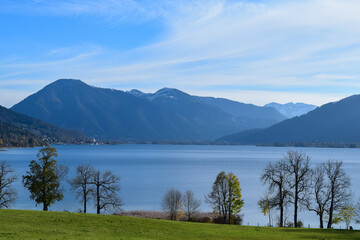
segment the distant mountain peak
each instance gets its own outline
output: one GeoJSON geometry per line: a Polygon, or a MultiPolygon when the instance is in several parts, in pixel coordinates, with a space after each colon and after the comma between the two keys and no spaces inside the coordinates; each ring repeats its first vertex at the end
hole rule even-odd
{"type": "Polygon", "coordinates": [[[178,99],[184,96],[191,96],[186,93],[174,88],[168,88],[166,87],[159,90],[153,94],[149,95],[149,100],[153,100],[157,98],[165,98],[178,99]]]}
{"type": "Polygon", "coordinates": [[[66,85],[73,84],[87,84],[78,79],[59,79],[50,84],[68,84],[66,85]]]}
{"type": "Polygon", "coordinates": [[[288,118],[292,118],[296,116],[300,116],[306,114],[311,111],[318,107],[314,105],[297,102],[298,103],[289,102],[285,104],[281,104],[274,102],[272,102],[265,105],[263,106],[266,107],[271,107],[275,109],[286,117],[288,118]]]}
{"type": "Polygon", "coordinates": [[[130,94],[137,97],[145,97],[151,94],[147,93],[145,93],[141,91],[136,89],[133,89],[129,91],[126,91],[126,93],[130,94]]]}
{"type": "Polygon", "coordinates": [[[165,87],[161,89],[154,93],[154,94],[159,95],[169,94],[176,93],[183,93],[183,92],[179,90],[174,88],[169,88],[165,87]]]}

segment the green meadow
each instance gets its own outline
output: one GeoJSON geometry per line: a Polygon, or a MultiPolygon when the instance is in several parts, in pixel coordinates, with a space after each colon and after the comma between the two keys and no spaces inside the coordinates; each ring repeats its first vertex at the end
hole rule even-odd
{"type": "Polygon", "coordinates": [[[225,225],[172,221],[129,217],[110,215],[102,215],[60,212],[49,212],[22,210],[0,210],[0,239],[152,239],[156,240],[161,239],[167,240],[172,239],[199,239],[203,240],[212,239],[312,239],[324,240],[331,239],[360,239],[360,231],[317,229],[311,229],[303,228],[299,229],[289,228],[276,228],[245,226],[225,225]]]}

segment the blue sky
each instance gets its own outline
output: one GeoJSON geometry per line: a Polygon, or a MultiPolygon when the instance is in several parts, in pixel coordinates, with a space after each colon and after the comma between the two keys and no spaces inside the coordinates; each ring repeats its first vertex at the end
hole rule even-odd
{"type": "Polygon", "coordinates": [[[294,0],[290,1],[272,0],[267,1],[217,0],[172,1],[118,0],[1,0],[0,8],[0,105],[9,107],[58,78],[77,78],[91,85],[128,90],[136,88],[149,93],[163,87],[174,87],[195,95],[224,97],[240,101],[262,105],[273,101],[284,103],[292,101],[310,103],[319,105],[360,92],[360,14],[360,0],[294,0]]]}

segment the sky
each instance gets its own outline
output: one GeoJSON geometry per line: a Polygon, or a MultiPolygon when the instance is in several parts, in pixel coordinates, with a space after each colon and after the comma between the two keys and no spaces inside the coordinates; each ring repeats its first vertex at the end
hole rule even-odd
{"type": "Polygon", "coordinates": [[[153,92],[164,87],[177,88],[193,95],[223,97],[260,106],[270,102],[301,102],[320,105],[346,97],[360,92],[360,1],[356,0],[208,0],[101,0],[0,0],[0,105],[10,107],[53,81],[63,78],[79,79],[94,86],[123,90],[138,89],[145,92],[153,92]]]}

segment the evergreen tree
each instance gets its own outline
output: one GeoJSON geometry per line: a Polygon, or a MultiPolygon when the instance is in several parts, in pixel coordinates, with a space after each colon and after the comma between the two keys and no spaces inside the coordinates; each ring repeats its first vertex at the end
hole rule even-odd
{"type": "Polygon", "coordinates": [[[69,168],[57,165],[57,160],[53,159],[58,156],[56,148],[47,147],[39,150],[39,153],[37,154],[38,160],[32,160],[29,165],[30,170],[26,172],[27,174],[23,176],[23,184],[31,192],[30,198],[35,200],[36,204],[43,204],[43,210],[48,211],[49,206],[50,206],[57,201],[61,201],[63,198],[63,191],[60,186],[60,182],[67,173],[69,168]]]}

